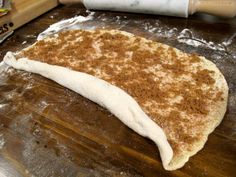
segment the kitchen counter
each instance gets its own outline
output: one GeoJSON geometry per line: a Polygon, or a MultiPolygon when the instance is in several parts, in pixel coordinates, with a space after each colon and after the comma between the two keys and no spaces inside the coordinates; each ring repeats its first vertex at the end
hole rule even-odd
{"type": "Polygon", "coordinates": [[[173,46],[187,52],[202,55],[214,62],[225,76],[230,88],[228,110],[222,122],[210,136],[204,148],[189,160],[183,168],[171,172],[163,170],[158,150],[154,143],[138,135],[123,124],[106,110],[77,94],[49,80],[37,75],[11,69],[0,74],[0,176],[14,177],[41,176],[66,176],[70,177],[79,176],[138,176],[192,176],[233,177],[236,173],[236,68],[236,18],[228,20],[215,18],[207,15],[195,15],[187,19],[181,18],[113,12],[99,12],[91,13],[79,5],[73,6],[65,6],[61,5],[56,8],[32,21],[14,32],[14,34],[1,44],[0,55],[0,61],[7,51],[17,51],[35,42],[38,34],[46,29],[50,25],[63,19],[70,18],[76,15],[93,15],[93,19],[82,24],[82,28],[113,28],[126,31],[173,46]]]}

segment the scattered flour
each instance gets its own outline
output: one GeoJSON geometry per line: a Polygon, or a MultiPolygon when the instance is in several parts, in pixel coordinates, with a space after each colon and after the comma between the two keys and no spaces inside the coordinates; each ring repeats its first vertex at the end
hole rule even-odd
{"type": "Polygon", "coordinates": [[[3,134],[0,134],[0,149],[2,149],[5,144],[5,140],[3,134]]]}
{"type": "Polygon", "coordinates": [[[235,37],[236,37],[236,33],[234,33],[234,34],[227,39],[227,40],[222,43],[223,45],[228,46],[232,44],[235,37]]]}
{"type": "Polygon", "coordinates": [[[194,35],[192,31],[188,29],[185,29],[181,31],[177,38],[178,42],[187,44],[188,45],[195,47],[199,47],[200,46],[208,48],[214,50],[222,51],[226,51],[226,47],[224,45],[220,44],[215,44],[215,43],[211,41],[207,41],[201,38],[199,38],[195,36],[194,35]]]}
{"type": "Polygon", "coordinates": [[[78,27],[80,23],[88,21],[93,19],[94,17],[95,12],[90,12],[89,10],[90,14],[89,15],[85,17],[83,16],[77,16],[69,19],[63,20],[52,25],[47,29],[44,32],[40,33],[37,39],[37,40],[41,40],[45,38],[45,37],[50,35],[55,34],[65,29],[79,29],[79,27],[78,27]]]}

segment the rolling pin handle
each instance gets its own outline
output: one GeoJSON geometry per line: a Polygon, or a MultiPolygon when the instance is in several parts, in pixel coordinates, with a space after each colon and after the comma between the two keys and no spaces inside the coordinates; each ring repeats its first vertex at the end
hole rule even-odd
{"type": "Polygon", "coordinates": [[[195,13],[196,12],[200,12],[209,14],[224,17],[232,17],[236,16],[236,0],[189,0],[189,14],[191,15],[195,13]]]}

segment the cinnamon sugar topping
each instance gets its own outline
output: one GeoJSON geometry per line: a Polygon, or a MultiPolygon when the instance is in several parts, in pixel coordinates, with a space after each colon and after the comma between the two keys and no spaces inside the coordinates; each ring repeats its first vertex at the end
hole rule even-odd
{"type": "Polygon", "coordinates": [[[61,33],[56,37],[37,42],[34,46],[21,53],[24,56],[34,60],[38,60],[50,64],[68,67],[78,71],[85,72],[107,81],[123,89],[134,97],[148,115],[163,128],[174,150],[177,155],[180,149],[191,150],[191,144],[198,140],[202,136],[201,132],[207,127],[204,124],[204,118],[209,114],[210,106],[215,104],[222,99],[220,90],[215,87],[214,72],[204,68],[200,58],[196,55],[185,54],[171,47],[139,37],[130,36],[125,33],[121,33],[117,31],[88,31],[77,30],[73,31],[66,31],[61,33]]]}

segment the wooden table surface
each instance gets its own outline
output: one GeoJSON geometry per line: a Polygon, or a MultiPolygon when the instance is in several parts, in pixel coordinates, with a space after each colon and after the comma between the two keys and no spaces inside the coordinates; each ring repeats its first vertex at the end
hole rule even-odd
{"type": "MultiPolygon", "coordinates": [[[[174,46],[186,52],[197,53],[206,57],[216,63],[226,77],[230,88],[228,109],[223,121],[210,136],[204,148],[196,155],[190,158],[189,162],[181,169],[170,172],[163,170],[158,150],[154,143],[138,135],[123,124],[106,110],[75,93],[55,83],[37,75],[11,69],[0,74],[0,176],[14,177],[19,176],[36,176],[40,177],[53,176],[57,177],[62,176],[72,177],[77,176],[151,176],[194,176],[231,177],[236,176],[236,36],[236,18],[229,20],[221,19],[200,15],[193,16],[188,19],[171,17],[104,12],[95,12],[93,20],[84,25],[84,27],[108,27],[127,31],[174,46]]],[[[61,5],[19,29],[0,46],[0,59],[2,59],[6,52],[19,50],[31,44],[35,41],[38,34],[57,21],[79,15],[88,15],[83,6],[65,6],[61,5]]]]}

